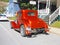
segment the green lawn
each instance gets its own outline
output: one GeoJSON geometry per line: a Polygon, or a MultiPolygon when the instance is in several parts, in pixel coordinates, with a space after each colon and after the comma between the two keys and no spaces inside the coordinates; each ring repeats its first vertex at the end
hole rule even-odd
{"type": "Polygon", "coordinates": [[[16,16],[12,17],[7,18],[10,20],[16,20],[16,16]]]}
{"type": "Polygon", "coordinates": [[[56,21],[49,26],[53,26],[52,27],[60,28],[60,21],[56,21]]]}

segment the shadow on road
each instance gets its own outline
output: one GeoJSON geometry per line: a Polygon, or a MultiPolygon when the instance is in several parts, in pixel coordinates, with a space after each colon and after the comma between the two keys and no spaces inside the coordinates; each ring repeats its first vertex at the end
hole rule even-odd
{"type": "Polygon", "coordinates": [[[0,20],[0,22],[9,22],[9,20],[0,20]]]}
{"type": "MultiPolygon", "coordinates": [[[[34,33],[30,34],[33,36],[24,36],[29,38],[33,38],[37,37],[38,34],[49,35],[49,33],[44,33],[40,32],[38,33],[34,33]]],[[[19,33],[20,33],[20,31],[16,30],[15,31],[19,33]]]]}

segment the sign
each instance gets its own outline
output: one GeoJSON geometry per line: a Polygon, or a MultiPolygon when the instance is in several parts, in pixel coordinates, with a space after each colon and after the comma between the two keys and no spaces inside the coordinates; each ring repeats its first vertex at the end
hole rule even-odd
{"type": "Polygon", "coordinates": [[[30,4],[36,5],[36,1],[30,1],[30,4]]]}
{"type": "Polygon", "coordinates": [[[17,2],[17,0],[13,0],[13,2],[17,2]]]}

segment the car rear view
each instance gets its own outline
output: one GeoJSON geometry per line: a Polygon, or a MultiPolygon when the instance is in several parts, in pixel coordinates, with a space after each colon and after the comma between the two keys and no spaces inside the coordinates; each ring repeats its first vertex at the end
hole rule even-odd
{"type": "Polygon", "coordinates": [[[13,29],[17,30],[17,28],[20,33],[22,37],[23,35],[23,37],[26,36],[32,36],[33,32],[35,34],[41,33],[48,34],[46,33],[50,30],[48,30],[48,25],[44,22],[46,21],[44,21],[40,18],[38,18],[38,14],[37,10],[20,10],[22,11],[18,11],[17,16],[16,23],[15,21],[11,21],[11,27],[13,27],[13,29]]]}
{"type": "Polygon", "coordinates": [[[7,19],[6,15],[0,15],[0,21],[8,21],[8,17],[7,19]]]}

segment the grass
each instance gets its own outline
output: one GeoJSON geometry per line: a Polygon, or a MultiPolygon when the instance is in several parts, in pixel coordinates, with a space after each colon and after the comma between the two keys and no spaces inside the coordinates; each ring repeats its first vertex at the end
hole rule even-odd
{"type": "Polygon", "coordinates": [[[60,28],[60,21],[56,21],[49,26],[53,26],[52,27],[60,28]]]}
{"type": "Polygon", "coordinates": [[[16,20],[16,16],[12,17],[7,18],[10,20],[16,20]]]}

